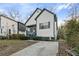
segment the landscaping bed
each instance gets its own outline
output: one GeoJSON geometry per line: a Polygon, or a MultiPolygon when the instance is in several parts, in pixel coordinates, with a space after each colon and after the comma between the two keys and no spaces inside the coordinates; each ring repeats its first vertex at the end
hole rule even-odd
{"type": "Polygon", "coordinates": [[[0,40],[0,56],[8,56],[18,51],[23,49],[24,48],[29,46],[35,43],[36,43],[36,41],[32,41],[24,40],[0,40]]]}
{"type": "Polygon", "coordinates": [[[79,47],[75,47],[73,48],[68,45],[65,41],[66,40],[59,40],[59,46],[57,56],[79,56],[79,47]]]}
{"type": "Polygon", "coordinates": [[[68,45],[67,44],[64,40],[59,40],[59,43],[58,54],[56,55],[61,56],[71,56],[71,52],[69,52],[72,48],[68,45]]]}

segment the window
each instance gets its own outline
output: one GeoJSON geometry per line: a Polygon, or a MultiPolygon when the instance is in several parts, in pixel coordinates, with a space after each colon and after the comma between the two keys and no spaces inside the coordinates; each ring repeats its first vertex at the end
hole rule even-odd
{"type": "Polygon", "coordinates": [[[2,34],[2,30],[1,28],[1,32],[2,34]]]}
{"type": "Polygon", "coordinates": [[[47,23],[40,23],[39,25],[39,29],[46,29],[50,28],[50,22],[45,22],[47,23]]]}

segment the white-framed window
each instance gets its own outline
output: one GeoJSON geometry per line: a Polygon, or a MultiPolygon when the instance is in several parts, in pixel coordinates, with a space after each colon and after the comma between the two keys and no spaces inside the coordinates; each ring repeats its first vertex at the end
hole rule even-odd
{"type": "Polygon", "coordinates": [[[39,29],[49,29],[50,27],[50,22],[46,22],[44,23],[40,23],[39,25],[39,29]]]}

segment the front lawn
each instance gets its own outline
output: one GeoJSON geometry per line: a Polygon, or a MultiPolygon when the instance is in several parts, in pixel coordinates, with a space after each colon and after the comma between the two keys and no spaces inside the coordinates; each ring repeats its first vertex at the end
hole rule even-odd
{"type": "Polygon", "coordinates": [[[22,49],[35,43],[36,43],[36,41],[32,41],[24,40],[0,40],[0,56],[7,56],[12,54],[22,49]]]}

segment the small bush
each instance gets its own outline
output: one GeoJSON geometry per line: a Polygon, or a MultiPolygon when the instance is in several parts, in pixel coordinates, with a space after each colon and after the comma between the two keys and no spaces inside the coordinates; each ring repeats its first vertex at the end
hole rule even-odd
{"type": "Polygon", "coordinates": [[[26,39],[24,34],[18,34],[18,38],[22,40],[25,40],[26,39]]]}
{"type": "Polygon", "coordinates": [[[5,36],[0,36],[0,40],[1,38],[2,40],[8,38],[5,36]]]}
{"type": "Polygon", "coordinates": [[[13,34],[9,36],[9,39],[19,39],[18,36],[18,34],[13,34]]]}
{"type": "Polygon", "coordinates": [[[9,39],[15,39],[26,40],[30,38],[28,37],[27,37],[23,34],[13,34],[9,36],[9,39]]]}
{"type": "MultiPolygon", "coordinates": [[[[46,41],[50,41],[49,38],[50,37],[34,37],[36,36],[30,38],[34,40],[46,41]]],[[[51,41],[55,39],[53,37],[51,41]]]]}
{"type": "Polygon", "coordinates": [[[27,41],[28,40],[31,38],[27,36],[25,37],[27,41]]]}
{"type": "Polygon", "coordinates": [[[39,40],[39,38],[37,37],[31,37],[31,39],[35,40],[39,40]]]}

